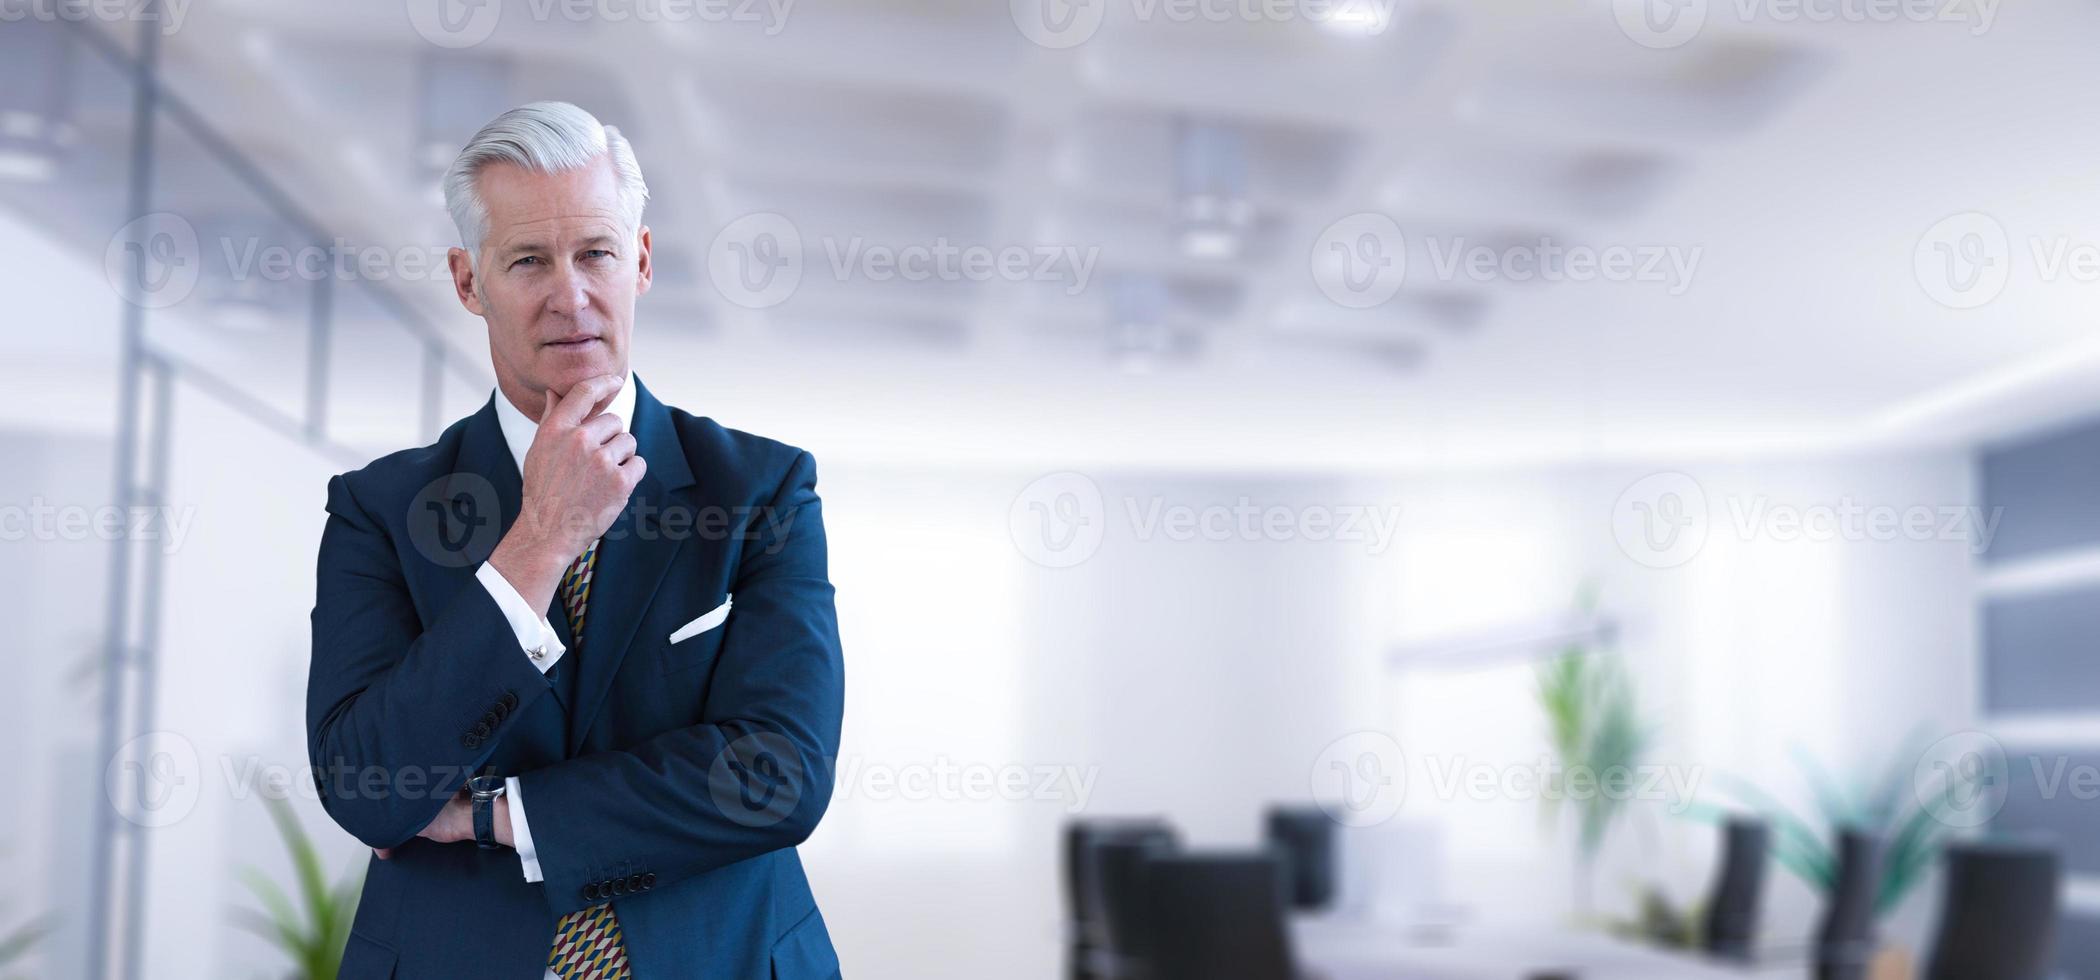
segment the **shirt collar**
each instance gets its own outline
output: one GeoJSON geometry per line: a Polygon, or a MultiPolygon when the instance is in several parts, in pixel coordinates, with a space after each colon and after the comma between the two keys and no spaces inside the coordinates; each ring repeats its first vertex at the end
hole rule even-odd
{"type": "MultiPolygon", "coordinates": [[[[499,424],[507,446],[521,474],[527,452],[531,446],[537,431],[537,423],[527,416],[506,397],[498,387],[494,395],[499,424]]],[[[622,431],[630,429],[637,397],[635,378],[630,370],[620,389],[605,411],[619,419],[622,431]]]]}

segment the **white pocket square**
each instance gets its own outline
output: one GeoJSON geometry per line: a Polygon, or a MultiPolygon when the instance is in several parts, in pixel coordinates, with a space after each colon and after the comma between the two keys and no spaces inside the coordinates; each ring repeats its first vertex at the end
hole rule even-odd
{"type": "Polygon", "coordinates": [[[670,644],[676,644],[722,625],[726,620],[732,608],[732,596],[726,595],[721,605],[689,622],[670,635],[669,640],[670,644]]]}

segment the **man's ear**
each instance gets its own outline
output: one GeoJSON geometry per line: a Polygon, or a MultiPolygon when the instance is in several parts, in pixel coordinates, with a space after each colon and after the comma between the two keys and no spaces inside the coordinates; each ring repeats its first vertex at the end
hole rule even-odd
{"type": "Polygon", "coordinates": [[[473,259],[463,248],[455,247],[448,250],[448,267],[454,283],[456,296],[468,311],[478,316],[486,315],[476,289],[473,259]]]}
{"type": "Polygon", "coordinates": [[[646,293],[650,287],[653,278],[652,243],[650,229],[642,225],[637,234],[638,269],[637,296],[646,293]]]}

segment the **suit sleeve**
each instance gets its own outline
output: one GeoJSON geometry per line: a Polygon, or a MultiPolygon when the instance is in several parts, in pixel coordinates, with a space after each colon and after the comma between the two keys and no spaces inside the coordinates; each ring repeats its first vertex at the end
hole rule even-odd
{"type": "Polygon", "coordinates": [[[551,908],[558,915],[801,843],[815,828],[830,800],[843,711],[843,664],[813,459],[802,452],[760,517],[753,521],[733,586],[735,610],[702,711],[702,723],[661,734],[621,750],[579,757],[520,775],[551,908]]]}
{"type": "Polygon", "coordinates": [[[509,721],[550,686],[519,648],[516,632],[488,590],[468,580],[426,625],[411,599],[393,541],[356,498],[350,480],[338,475],[329,482],[326,523],[319,554],[307,699],[308,750],[322,804],[337,823],[369,846],[394,847],[415,837],[492,752],[509,721]]]}

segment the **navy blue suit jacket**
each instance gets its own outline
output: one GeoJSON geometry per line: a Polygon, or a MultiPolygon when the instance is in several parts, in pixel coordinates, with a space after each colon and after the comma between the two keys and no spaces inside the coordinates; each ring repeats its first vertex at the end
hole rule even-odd
{"type": "MultiPolygon", "coordinates": [[[[346,978],[541,977],[558,916],[609,901],[618,915],[636,978],[706,977],[710,980],[822,979],[839,975],[839,965],[796,852],[828,805],[841,725],[843,670],[813,459],[806,452],[664,406],[638,384],[632,431],[648,471],[601,542],[583,637],[544,677],[474,573],[518,515],[522,483],[491,402],[425,447],[396,453],[330,480],[318,571],[307,709],[309,748],[324,808],[364,844],[395,849],[391,860],[372,860],[340,974],[346,978]],[[470,774],[490,768],[518,783],[544,882],[527,883],[517,852],[416,837],[470,774]],[[672,644],[671,634],[734,597],[723,625],[672,644]]],[[[557,598],[549,621],[568,636],[557,598]]]]}

